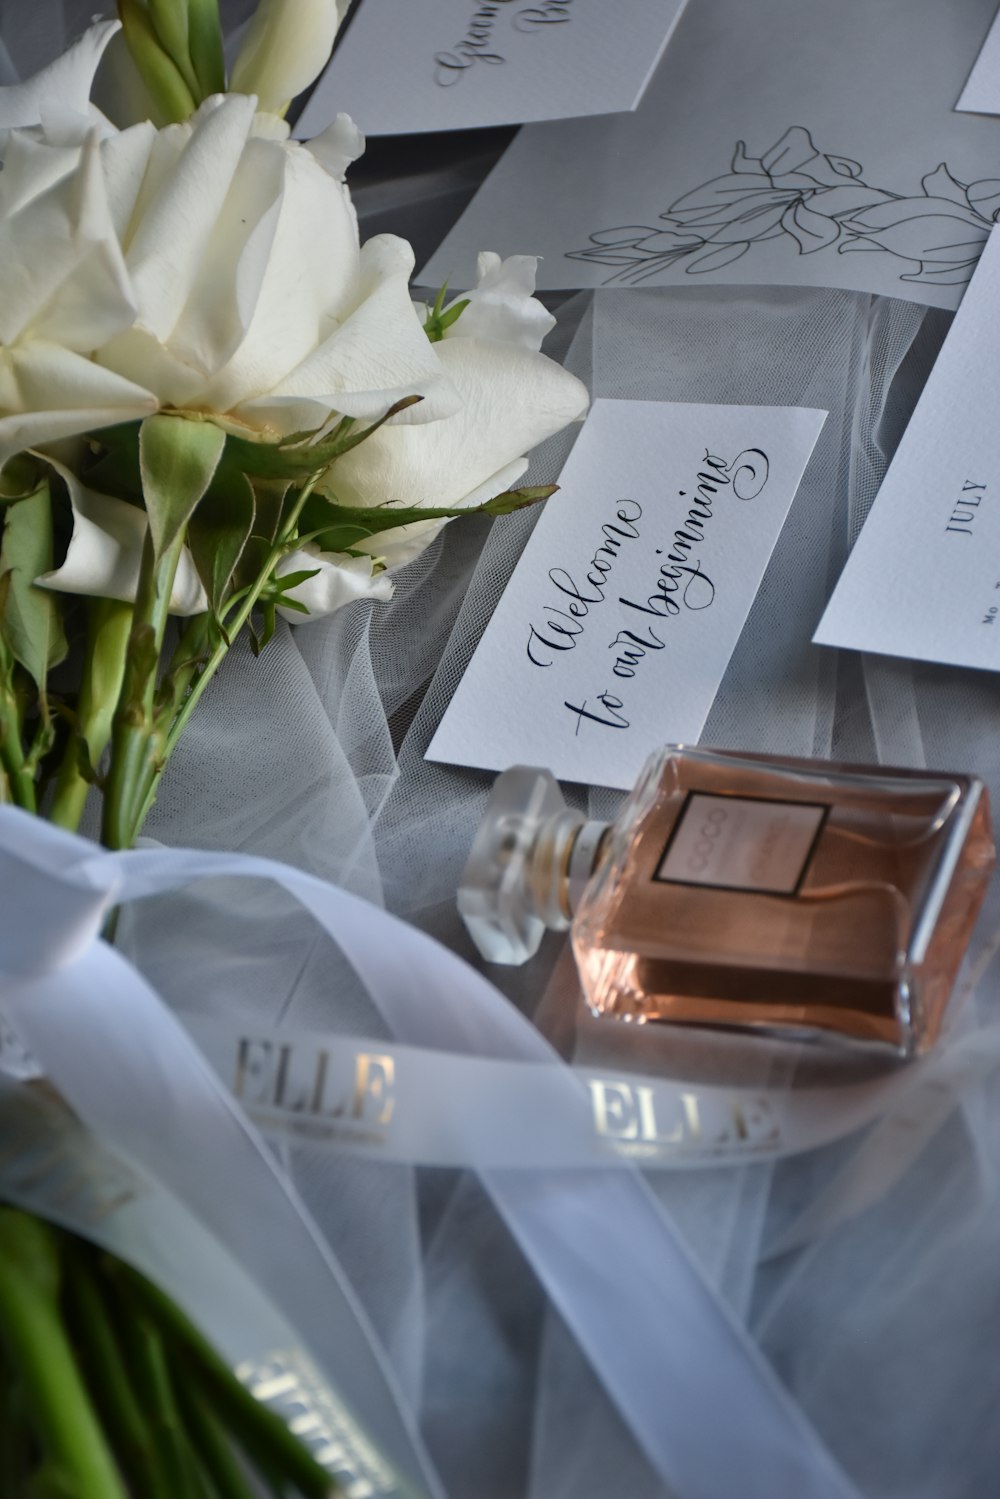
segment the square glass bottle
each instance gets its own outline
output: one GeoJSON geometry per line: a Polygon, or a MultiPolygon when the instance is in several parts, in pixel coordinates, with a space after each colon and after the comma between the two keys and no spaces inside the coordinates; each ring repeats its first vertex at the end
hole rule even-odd
{"type": "Polygon", "coordinates": [[[933,1045],[995,861],[987,792],[975,776],[849,766],[670,746],[653,756],[615,823],[605,830],[566,808],[548,772],[517,770],[518,784],[497,785],[499,819],[488,816],[463,880],[460,905],[483,951],[497,961],[523,961],[545,927],[572,925],[572,943],[586,999],[595,1013],[640,1023],[651,1021],[747,1028],[773,1034],[831,1036],[911,1054],[933,1045]],[[513,803],[519,797],[524,815],[519,823],[513,803]]]}

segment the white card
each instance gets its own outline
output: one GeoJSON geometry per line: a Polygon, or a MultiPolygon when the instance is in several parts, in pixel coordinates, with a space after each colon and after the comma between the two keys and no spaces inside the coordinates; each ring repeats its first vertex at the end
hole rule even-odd
{"type": "Polygon", "coordinates": [[[309,137],[326,127],[338,111],[347,111],[367,135],[460,129],[635,110],[686,0],[496,0],[485,4],[470,0],[365,0],[298,122],[296,134],[309,137]]]}
{"type": "Polygon", "coordinates": [[[648,754],[664,742],[697,741],[827,413],[805,408],[726,406],[598,399],[593,406],[560,479],[561,489],[546,505],[426,754],[429,759],[499,770],[516,763],[547,766],[560,779],[626,789],[632,786],[648,754]]]}
{"type": "Polygon", "coordinates": [[[996,0],[699,0],[685,9],[664,58],[635,114],[527,126],[518,136],[420,277],[422,285],[471,286],[477,250],[541,255],[540,287],[760,284],[812,285],[881,293],[941,307],[957,307],[1000,202],[1000,121],[956,112],[953,107],[995,11],[996,0]]]}
{"type": "Polygon", "coordinates": [[[1000,669],[1000,365],[997,358],[996,330],[1000,316],[1000,232],[994,230],[882,485],[814,637],[817,643],[980,668],[1000,669]]]}
{"type": "Polygon", "coordinates": [[[1000,13],[994,21],[955,108],[962,111],[992,114],[1000,114],[1000,13]]]}

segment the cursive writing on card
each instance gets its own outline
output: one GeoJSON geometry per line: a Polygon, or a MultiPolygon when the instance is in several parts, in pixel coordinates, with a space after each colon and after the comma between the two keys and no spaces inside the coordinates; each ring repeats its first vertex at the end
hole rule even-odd
{"type": "Polygon", "coordinates": [[[663,743],[698,739],[826,413],[809,410],[597,399],[560,479],[560,493],[548,501],[428,751],[429,758],[502,770],[513,763],[546,765],[560,778],[622,788],[631,786],[648,754],[663,743]]]}
{"type": "Polygon", "coordinates": [[[483,127],[543,119],[564,119],[634,110],[644,91],[686,0],[461,0],[363,0],[331,61],[295,125],[298,138],[310,139],[327,127],[339,111],[349,113],[366,136],[483,127]]]}
{"type": "Polygon", "coordinates": [[[514,30],[525,33],[536,32],[543,28],[568,22],[572,19],[572,5],[579,0],[541,0],[538,4],[525,5],[522,0],[488,0],[475,9],[461,38],[448,49],[434,53],[434,82],[441,87],[450,87],[461,81],[467,71],[477,63],[504,64],[508,59],[498,48],[497,36],[498,22],[507,19],[514,30]]]}
{"type": "MultiPolygon", "coordinates": [[[[668,648],[667,631],[659,624],[688,610],[697,613],[712,607],[717,591],[700,551],[715,515],[718,497],[727,487],[740,502],[757,498],[766,484],[770,466],[766,453],[758,447],[742,450],[734,459],[728,461],[706,449],[692,491],[678,490],[678,496],[689,506],[680,526],[674,529],[666,547],[654,547],[655,556],[664,558],[657,570],[652,589],[642,600],[619,595],[617,602],[622,608],[657,619],[658,629],[647,621],[620,627],[607,648],[615,654],[610,673],[620,680],[635,680],[638,668],[648,655],[668,648]]],[[[631,726],[622,711],[626,703],[606,688],[596,696],[597,709],[589,708],[587,698],[579,704],[565,701],[563,706],[577,716],[576,734],[585,720],[618,730],[631,726]]],[[[574,619],[569,635],[573,638],[583,625],[574,619]]],[[[588,603],[598,603],[604,595],[600,593],[588,603]]],[[[637,501],[628,502],[641,514],[637,501]]]]}

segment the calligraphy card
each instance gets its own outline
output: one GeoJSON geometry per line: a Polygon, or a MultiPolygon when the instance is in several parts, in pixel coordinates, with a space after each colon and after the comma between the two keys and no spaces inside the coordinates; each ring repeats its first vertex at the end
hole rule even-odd
{"type": "Polygon", "coordinates": [[[639,101],[685,2],[681,0],[530,0],[364,0],[304,111],[295,133],[307,137],[322,131],[338,111],[348,112],[366,134],[377,135],[460,129],[634,110],[639,101]]]}
{"type": "Polygon", "coordinates": [[[1000,362],[997,358],[996,331],[1000,317],[1000,232],[994,230],[877,496],[814,637],[816,643],[972,667],[1000,670],[1000,362]]]}
{"type": "Polygon", "coordinates": [[[827,413],[807,408],[730,406],[596,399],[561,477],[559,491],[546,505],[427,752],[428,759],[498,770],[517,763],[547,766],[560,779],[630,789],[649,753],[664,743],[698,739],[827,413]]]}
{"type": "Polygon", "coordinates": [[[1000,204],[1000,120],[954,112],[957,98],[992,20],[995,0],[699,0],[684,10],[667,51],[634,114],[532,125],[522,130],[419,278],[427,287],[472,285],[477,250],[540,254],[542,288],[730,284],[810,285],[879,293],[949,309],[957,306],[1000,204]]]}

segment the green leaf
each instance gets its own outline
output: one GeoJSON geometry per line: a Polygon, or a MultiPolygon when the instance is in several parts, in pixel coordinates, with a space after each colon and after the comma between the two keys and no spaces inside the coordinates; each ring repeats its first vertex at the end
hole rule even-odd
{"type": "Polygon", "coordinates": [[[212,480],[225,446],[225,433],[213,423],[157,413],[143,421],[139,437],[139,452],[143,491],[157,561],[183,531],[212,480]]]}
{"type": "Polygon", "coordinates": [[[29,498],[11,506],[6,514],[0,554],[0,570],[8,579],[0,627],[5,643],[16,660],[27,670],[41,693],[45,692],[48,667],[63,659],[67,648],[56,594],[35,586],[34,579],[52,568],[52,508],[49,484],[46,479],[29,498]]]}
{"type": "Polygon", "coordinates": [[[470,304],[469,299],[462,299],[454,304],[445,312],[441,311],[436,303],[424,324],[424,332],[432,343],[441,341],[445,333],[458,319],[470,304]]]}
{"type": "Polygon", "coordinates": [[[190,521],[188,532],[188,543],[213,613],[218,613],[240,558],[253,529],[256,509],[253,489],[245,475],[224,459],[217,468],[210,485],[190,521]]]}

